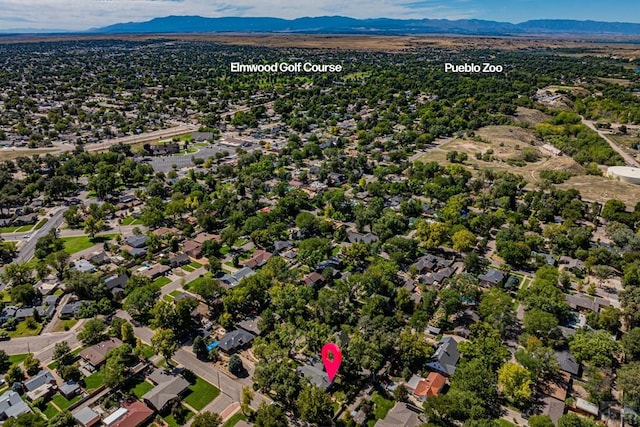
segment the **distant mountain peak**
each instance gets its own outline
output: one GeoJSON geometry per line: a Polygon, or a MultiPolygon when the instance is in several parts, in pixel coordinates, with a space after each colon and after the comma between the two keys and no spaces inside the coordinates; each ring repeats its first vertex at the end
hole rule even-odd
{"type": "Polygon", "coordinates": [[[210,18],[199,16],[172,16],[154,18],[145,22],[135,22],[121,23],[91,30],[88,32],[107,34],[138,33],[211,33],[240,32],[340,34],[429,34],[446,33],[472,35],[515,35],[538,34],[600,34],[634,36],[640,35],[640,24],[633,23],[543,19],[531,20],[517,24],[476,19],[451,20],[443,19],[403,19],[381,18],[359,19],[341,16],[302,17],[290,20],[270,17],[230,17],[210,18]]]}

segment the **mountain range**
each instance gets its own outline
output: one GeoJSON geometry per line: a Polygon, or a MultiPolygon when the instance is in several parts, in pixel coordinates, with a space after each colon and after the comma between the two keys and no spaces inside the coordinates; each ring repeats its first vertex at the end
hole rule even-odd
{"type": "Polygon", "coordinates": [[[640,35],[640,24],[634,23],[544,19],[540,20],[532,20],[515,24],[511,23],[472,19],[460,20],[434,19],[390,19],[386,18],[368,19],[360,19],[338,16],[308,17],[289,20],[280,18],[260,17],[231,17],[209,18],[198,16],[167,16],[143,22],[121,23],[100,28],[90,29],[88,33],[101,34],[159,33],[208,33],[212,32],[267,33],[347,34],[449,34],[472,35],[522,35],[545,34],[593,34],[631,36],[640,35]]]}

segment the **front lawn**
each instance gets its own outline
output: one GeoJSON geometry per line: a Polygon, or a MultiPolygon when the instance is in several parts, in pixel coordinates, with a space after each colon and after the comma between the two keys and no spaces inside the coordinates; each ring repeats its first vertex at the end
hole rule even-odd
{"type": "Polygon", "coordinates": [[[184,271],[189,272],[189,273],[195,271],[195,268],[194,268],[189,265],[185,265],[181,267],[184,271]]]}
{"type": "Polygon", "coordinates": [[[11,364],[18,364],[22,363],[27,356],[27,354],[14,354],[16,355],[11,355],[9,356],[9,360],[11,364]]]}
{"type": "MultiPolygon", "coordinates": [[[[79,320],[74,318],[72,319],[63,320],[59,319],[53,328],[53,332],[61,332],[70,330],[78,321],[79,320]]],[[[52,321],[56,321],[57,320],[52,320],[52,321]]]]}
{"type": "Polygon", "coordinates": [[[185,407],[183,405],[183,407],[186,412],[186,417],[185,415],[184,423],[179,423],[177,422],[172,414],[166,415],[168,416],[163,417],[163,420],[171,427],[180,427],[186,424],[186,423],[194,414],[185,407]]]}
{"type": "Polygon", "coordinates": [[[15,331],[8,331],[9,336],[12,338],[31,336],[34,336],[39,334],[43,326],[42,324],[34,321],[25,320],[17,324],[15,331]]]}
{"type": "Polygon", "coordinates": [[[158,278],[153,281],[153,284],[157,285],[160,287],[164,286],[170,283],[171,283],[171,279],[165,276],[163,276],[158,278]]]}
{"type": "Polygon", "coordinates": [[[89,376],[84,378],[84,381],[86,390],[94,390],[98,388],[103,385],[104,381],[99,370],[89,376]]]}
{"type": "Polygon", "coordinates": [[[192,261],[187,265],[195,269],[202,267],[202,264],[199,263],[195,261],[192,261]]]}
{"type": "Polygon", "coordinates": [[[74,254],[81,251],[85,250],[97,244],[103,243],[116,237],[116,234],[105,234],[107,235],[98,236],[92,241],[88,236],[66,237],[62,239],[64,243],[64,249],[70,254],[74,254]]]}
{"type": "Polygon", "coordinates": [[[121,225],[127,226],[130,225],[142,225],[142,221],[140,219],[132,217],[127,217],[122,220],[121,225]]]}
{"type": "Polygon", "coordinates": [[[385,418],[387,414],[391,409],[394,406],[395,402],[384,397],[377,392],[374,392],[371,398],[375,405],[373,413],[375,418],[374,420],[369,420],[368,423],[369,426],[373,426],[377,420],[385,418]]]}
{"type": "Polygon", "coordinates": [[[169,293],[171,294],[168,294],[174,298],[181,294],[182,292],[178,290],[175,290],[169,293]]]}
{"type": "Polygon", "coordinates": [[[242,420],[246,421],[247,419],[245,415],[240,412],[239,412],[235,414],[224,423],[222,427],[232,427],[242,420]]]}
{"type": "Polygon", "coordinates": [[[195,383],[188,388],[192,391],[184,400],[188,405],[199,411],[216,398],[220,394],[220,390],[211,384],[199,377],[197,377],[195,383]]]}
{"type": "Polygon", "coordinates": [[[143,350],[142,352],[144,357],[148,359],[154,356],[155,354],[154,348],[149,345],[145,344],[142,345],[143,350]]]}
{"type": "Polygon", "coordinates": [[[59,394],[55,394],[52,399],[55,404],[62,410],[66,410],[68,408],[73,404],[77,402],[81,399],[81,396],[77,396],[73,397],[70,401],[63,396],[59,394]]]}

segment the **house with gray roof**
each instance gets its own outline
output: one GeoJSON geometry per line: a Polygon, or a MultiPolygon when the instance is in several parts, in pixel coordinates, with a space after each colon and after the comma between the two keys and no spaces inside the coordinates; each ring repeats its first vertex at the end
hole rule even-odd
{"type": "Polygon", "coordinates": [[[12,390],[9,390],[0,395],[0,421],[19,416],[19,415],[31,412],[31,410],[27,404],[23,401],[20,395],[16,392],[12,390]]]}
{"type": "Polygon", "coordinates": [[[487,287],[496,286],[502,284],[505,279],[505,275],[502,271],[491,268],[485,273],[477,276],[479,280],[481,285],[487,287]]]}
{"type": "Polygon", "coordinates": [[[422,411],[404,402],[397,402],[384,418],[377,421],[374,426],[377,427],[417,427],[423,425],[426,421],[422,413],[422,411]]]}
{"type": "Polygon", "coordinates": [[[142,396],[143,401],[148,405],[158,411],[161,411],[171,403],[177,400],[188,390],[189,382],[180,375],[164,375],[156,377],[156,380],[162,378],[161,382],[156,383],[155,387],[142,396]]]}
{"type": "Polygon", "coordinates": [[[426,367],[435,371],[442,373],[443,375],[450,376],[455,372],[456,366],[460,358],[460,354],[457,348],[457,341],[452,337],[448,336],[441,339],[433,356],[430,361],[426,365],[426,367]]]}
{"type": "Polygon", "coordinates": [[[242,329],[237,329],[224,335],[219,341],[219,347],[224,353],[231,354],[248,347],[256,336],[242,329]]]}
{"type": "Polygon", "coordinates": [[[41,370],[38,374],[27,380],[23,382],[23,386],[26,391],[30,392],[46,384],[56,385],[55,379],[51,373],[51,372],[45,370],[41,370]]]}
{"type": "Polygon", "coordinates": [[[136,248],[140,249],[146,247],[147,236],[145,235],[131,235],[126,238],[126,244],[132,247],[132,248],[136,248]]]}
{"type": "Polygon", "coordinates": [[[570,351],[566,350],[556,351],[556,357],[560,370],[561,370],[570,374],[579,378],[581,370],[581,365],[572,354],[570,351]]]}
{"type": "Polygon", "coordinates": [[[330,387],[331,383],[328,378],[327,374],[324,369],[322,363],[317,362],[313,364],[307,364],[300,366],[296,368],[296,373],[300,378],[305,378],[312,384],[320,388],[325,391],[330,387]]]}
{"type": "Polygon", "coordinates": [[[93,264],[86,260],[82,259],[79,259],[74,262],[74,266],[73,269],[74,269],[81,272],[87,272],[92,273],[96,271],[96,267],[93,264]]]}

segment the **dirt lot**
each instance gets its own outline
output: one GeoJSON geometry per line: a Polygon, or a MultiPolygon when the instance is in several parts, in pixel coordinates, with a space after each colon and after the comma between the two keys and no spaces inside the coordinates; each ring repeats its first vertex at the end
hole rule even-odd
{"type": "Polygon", "coordinates": [[[550,119],[550,116],[538,110],[522,107],[518,107],[516,111],[516,115],[514,116],[514,120],[520,123],[527,123],[531,125],[535,125],[550,119]]]}
{"type": "Polygon", "coordinates": [[[583,167],[568,156],[555,157],[543,156],[539,161],[521,166],[514,166],[506,162],[507,159],[517,158],[524,147],[533,147],[528,143],[535,140],[533,131],[512,126],[490,126],[478,130],[475,134],[489,142],[481,142],[470,139],[456,139],[446,143],[420,156],[419,160],[424,162],[431,161],[436,161],[442,164],[450,164],[446,159],[446,153],[453,150],[467,153],[469,157],[465,163],[474,173],[483,168],[488,168],[520,174],[528,181],[531,188],[540,180],[540,171],[545,170],[570,171],[577,175],[556,187],[564,189],[574,188],[580,191],[584,200],[595,201],[603,203],[612,198],[618,198],[631,207],[640,199],[640,187],[630,184],[610,179],[606,177],[585,175],[583,167]],[[475,153],[484,153],[491,148],[494,152],[494,160],[486,161],[476,159],[475,153]]]}

